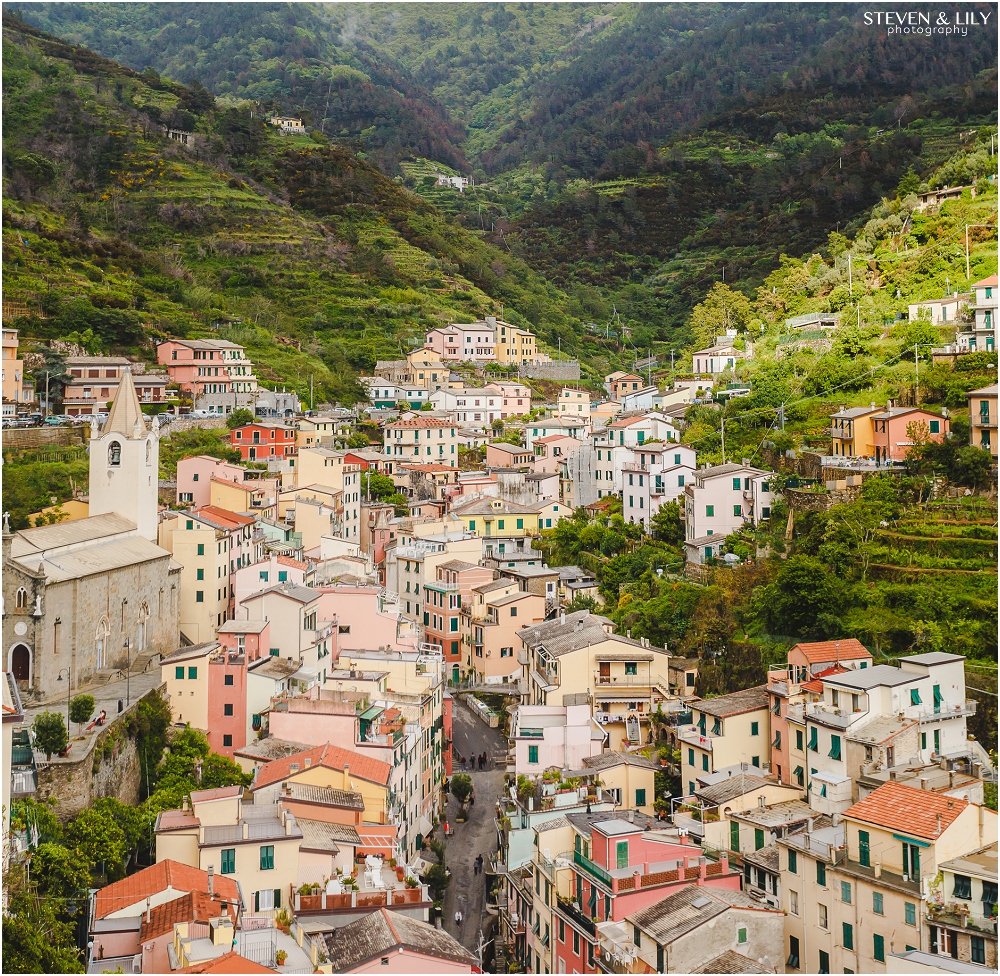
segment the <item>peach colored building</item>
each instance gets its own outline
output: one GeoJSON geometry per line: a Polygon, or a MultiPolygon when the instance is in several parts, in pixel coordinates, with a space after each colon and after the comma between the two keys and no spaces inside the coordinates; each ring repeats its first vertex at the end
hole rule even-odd
{"type": "Polygon", "coordinates": [[[891,407],[883,412],[873,415],[872,421],[875,456],[877,463],[885,463],[891,461],[904,461],[914,443],[911,425],[916,425],[920,430],[924,438],[936,443],[941,443],[949,432],[951,423],[948,418],[918,407],[891,407]]]}
{"type": "Polygon", "coordinates": [[[473,606],[470,627],[470,670],[474,672],[479,680],[489,683],[517,682],[522,674],[517,655],[521,645],[518,633],[521,629],[545,619],[546,609],[544,596],[518,590],[510,592],[501,589],[484,595],[482,601],[473,606]]]}
{"type": "Polygon", "coordinates": [[[822,677],[851,669],[871,667],[872,655],[854,638],[837,641],[799,643],[789,650],[786,668],[775,667],[768,671],[767,693],[769,698],[771,735],[771,770],[780,782],[791,782],[793,770],[790,753],[790,737],[793,733],[788,724],[788,707],[822,695],[822,677]]]}
{"type": "Polygon", "coordinates": [[[450,679],[459,681],[462,668],[462,636],[461,615],[462,607],[470,605],[473,588],[489,582],[493,579],[494,570],[456,559],[439,565],[436,570],[436,579],[424,583],[424,642],[441,646],[450,679]]]}
{"type": "Polygon", "coordinates": [[[257,391],[257,379],[253,372],[253,364],[246,357],[242,346],[223,340],[188,340],[170,339],[157,344],[157,362],[166,367],[171,382],[177,384],[182,392],[193,398],[206,394],[239,393],[251,404],[257,391]]]}
{"type": "Polygon", "coordinates": [[[581,440],[568,436],[556,434],[534,440],[533,450],[535,455],[534,468],[535,472],[558,473],[568,454],[585,446],[581,440]]]}
{"type": "Polygon", "coordinates": [[[176,499],[178,504],[188,504],[194,507],[201,507],[211,504],[211,482],[213,478],[221,478],[228,482],[242,483],[247,473],[245,468],[218,458],[204,455],[195,455],[180,459],[177,464],[177,480],[176,499]]]}
{"type": "Polygon", "coordinates": [[[398,623],[393,605],[385,604],[377,585],[357,585],[344,583],[320,587],[316,591],[319,598],[319,615],[322,619],[337,622],[337,655],[346,651],[385,647],[403,649],[404,645],[397,641],[398,623]]]}
{"type": "Polygon", "coordinates": [[[427,333],[425,347],[437,353],[442,360],[487,362],[495,359],[496,331],[496,320],[467,324],[454,324],[434,329],[427,333]]]}
{"type": "Polygon", "coordinates": [[[306,563],[286,556],[269,553],[265,558],[237,569],[232,575],[232,583],[234,594],[234,619],[247,620],[247,608],[242,606],[243,601],[254,594],[277,583],[288,582],[303,586],[311,585],[313,574],[306,563]]]}

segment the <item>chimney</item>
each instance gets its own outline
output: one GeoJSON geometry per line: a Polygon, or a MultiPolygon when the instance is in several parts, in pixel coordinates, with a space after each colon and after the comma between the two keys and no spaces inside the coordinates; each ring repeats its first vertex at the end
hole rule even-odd
{"type": "Polygon", "coordinates": [[[151,902],[149,897],[147,895],[146,904],[146,925],[150,924],[151,920],[151,902]]]}
{"type": "Polygon", "coordinates": [[[700,885],[705,883],[707,879],[707,862],[705,858],[700,858],[698,884],[700,885]]]}
{"type": "Polygon", "coordinates": [[[894,768],[889,771],[889,780],[895,782],[897,779],[897,772],[894,768]]]}
{"type": "Polygon", "coordinates": [[[949,771],[948,775],[949,779],[949,789],[954,788],[954,771],[949,771]]]}
{"type": "Polygon", "coordinates": [[[877,861],[874,864],[873,869],[874,877],[877,879],[881,878],[882,868],[881,862],[877,861]]]}
{"type": "Polygon", "coordinates": [[[935,832],[936,836],[941,834],[942,830],[942,813],[937,813],[936,818],[937,824],[935,832]]]}
{"type": "Polygon", "coordinates": [[[208,894],[211,899],[214,895],[214,865],[209,865],[207,869],[207,880],[208,894]]]}
{"type": "Polygon", "coordinates": [[[719,862],[721,866],[721,872],[724,876],[729,874],[729,859],[728,852],[724,851],[720,853],[720,858],[719,862]]]}

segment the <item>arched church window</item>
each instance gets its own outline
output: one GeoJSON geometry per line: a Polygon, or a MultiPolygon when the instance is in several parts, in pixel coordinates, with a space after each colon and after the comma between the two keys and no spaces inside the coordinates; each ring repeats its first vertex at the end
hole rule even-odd
{"type": "Polygon", "coordinates": [[[16,594],[16,609],[26,609],[28,598],[27,592],[25,588],[21,587],[18,590],[16,594]]]}
{"type": "Polygon", "coordinates": [[[110,466],[120,466],[121,462],[121,444],[117,441],[112,441],[108,450],[108,462],[110,466]]]}

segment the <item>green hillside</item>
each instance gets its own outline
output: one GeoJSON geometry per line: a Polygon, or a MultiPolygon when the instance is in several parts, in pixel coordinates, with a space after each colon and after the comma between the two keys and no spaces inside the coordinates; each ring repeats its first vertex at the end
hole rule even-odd
{"type": "Polygon", "coordinates": [[[34,314],[17,321],[24,337],[55,338],[93,331],[92,346],[153,356],[152,341],[166,335],[221,335],[246,344],[266,383],[294,387],[303,395],[314,378],[317,399],[352,400],[360,394],[353,377],[371,369],[377,358],[396,357],[420,341],[425,328],[444,321],[469,320],[503,306],[508,320],[534,325],[543,340],[572,349],[578,329],[561,292],[515,257],[454,224],[433,207],[345,149],[327,145],[321,137],[281,137],[247,108],[225,108],[204,91],[136,73],[6,19],[4,24],[5,156],[5,300],[25,303],[34,314]],[[197,134],[194,151],[165,139],[162,124],[182,124],[197,134]]]}

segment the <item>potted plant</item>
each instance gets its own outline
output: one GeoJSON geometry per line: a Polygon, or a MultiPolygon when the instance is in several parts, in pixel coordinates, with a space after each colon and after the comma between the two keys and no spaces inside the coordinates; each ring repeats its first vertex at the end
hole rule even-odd
{"type": "Polygon", "coordinates": [[[282,908],[275,917],[275,922],[277,927],[286,934],[288,934],[292,919],[286,908],[282,908]]]}
{"type": "Polygon", "coordinates": [[[287,952],[282,949],[278,949],[275,955],[275,959],[277,966],[283,966],[287,958],[287,952]]]}
{"type": "Polygon", "coordinates": [[[418,887],[419,882],[415,878],[411,876],[405,876],[405,883],[407,888],[414,888],[418,887]]]}

